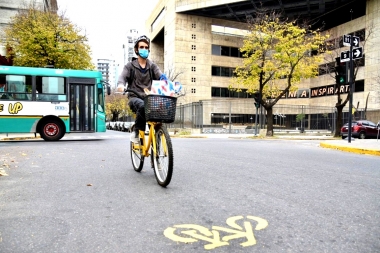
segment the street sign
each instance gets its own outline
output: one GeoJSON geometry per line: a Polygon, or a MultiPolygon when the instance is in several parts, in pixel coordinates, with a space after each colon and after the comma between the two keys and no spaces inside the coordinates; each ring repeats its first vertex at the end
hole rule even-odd
{"type": "Polygon", "coordinates": [[[351,36],[353,39],[353,47],[357,47],[359,46],[360,38],[356,36],[347,35],[343,35],[343,45],[346,46],[350,46],[351,40],[351,36]]]}
{"type": "Polygon", "coordinates": [[[350,44],[351,36],[349,35],[343,35],[343,45],[346,46],[350,46],[350,44]]]}
{"type": "MultiPolygon", "coordinates": [[[[354,48],[352,51],[352,58],[353,60],[358,59],[363,57],[363,51],[362,47],[357,47],[359,48],[354,48]]],[[[348,50],[346,51],[342,51],[340,55],[340,61],[342,62],[346,62],[350,61],[350,51],[348,50]]]]}
{"type": "Polygon", "coordinates": [[[341,52],[340,61],[342,62],[346,62],[350,61],[350,57],[349,52],[350,52],[348,49],[347,51],[343,51],[341,52]]]}
{"type": "Polygon", "coordinates": [[[363,57],[363,51],[362,47],[358,47],[358,48],[353,49],[352,54],[352,59],[358,59],[363,57]]]}

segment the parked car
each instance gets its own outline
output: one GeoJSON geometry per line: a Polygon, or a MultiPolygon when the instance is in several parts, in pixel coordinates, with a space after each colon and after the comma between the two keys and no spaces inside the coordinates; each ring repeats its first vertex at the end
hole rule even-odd
{"type": "MultiPolygon", "coordinates": [[[[352,121],[351,136],[355,138],[363,139],[368,138],[376,138],[378,134],[379,128],[380,127],[373,122],[366,120],[358,120],[356,121],[352,121]]],[[[340,134],[343,140],[344,139],[348,136],[348,123],[345,123],[341,129],[340,134]]]]}
{"type": "MultiPolygon", "coordinates": [[[[146,124],[145,131],[145,135],[149,135],[149,126],[150,125],[146,124]]],[[[134,126],[135,122],[129,122],[131,123],[130,132],[134,131],[134,126]]]]}
{"type": "Polygon", "coordinates": [[[124,126],[123,131],[126,132],[131,132],[131,127],[133,126],[134,122],[124,122],[124,126]]]}

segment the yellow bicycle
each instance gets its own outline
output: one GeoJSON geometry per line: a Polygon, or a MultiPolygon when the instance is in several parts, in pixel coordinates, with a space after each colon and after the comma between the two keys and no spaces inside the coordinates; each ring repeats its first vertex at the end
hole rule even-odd
{"type": "Polygon", "coordinates": [[[177,97],[173,97],[158,95],[148,95],[144,98],[140,97],[134,90],[125,89],[125,92],[132,92],[144,100],[145,116],[149,129],[149,135],[146,137],[145,131],[139,130],[139,137],[140,143],[137,144],[132,142],[130,144],[130,151],[132,163],[135,171],[140,172],[143,167],[145,157],[151,156],[151,165],[154,170],[155,176],[157,181],[160,186],[165,187],[170,183],[173,172],[173,149],[171,139],[165,124],[174,122],[175,116],[177,97]]]}

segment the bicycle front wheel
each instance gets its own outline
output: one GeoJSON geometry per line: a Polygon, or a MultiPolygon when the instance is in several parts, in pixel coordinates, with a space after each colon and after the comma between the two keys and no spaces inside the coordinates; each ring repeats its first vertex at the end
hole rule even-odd
{"type": "Polygon", "coordinates": [[[160,186],[165,187],[170,183],[172,177],[173,169],[173,150],[171,141],[170,136],[165,126],[161,125],[157,125],[155,129],[155,143],[152,143],[152,152],[151,157],[155,175],[157,181],[160,186]],[[154,152],[154,144],[156,148],[154,152]]]}
{"type": "MultiPolygon", "coordinates": [[[[142,144],[139,145],[132,142],[130,142],[130,151],[132,164],[135,171],[140,172],[141,172],[142,169],[144,164],[144,158],[145,158],[142,153],[141,146],[142,144]]],[[[141,140],[140,141],[141,143],[141,140]]]]}

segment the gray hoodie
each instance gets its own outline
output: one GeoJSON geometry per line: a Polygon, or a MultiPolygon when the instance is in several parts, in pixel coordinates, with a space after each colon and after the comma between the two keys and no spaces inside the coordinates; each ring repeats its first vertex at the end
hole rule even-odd
{"type": "MultiPolygon", "coordinates": [[[[148,58],[145,69],[145,72],[142,71],[137,59],[133,59],[132,61],[127,63],[124,67],[122,72],[119,77],[117,85],[128,85],[127,78],[130,78],[130,74],[133,67],[134,71],[134,77],[132,82],[128,89],[134,90],[138,92],[140,96],[145,97],[144,87],[151,90],[152,80],[159,80],[162,73],[158,66],[150,60],[148,58]]],[[[134,94],[129,92],[128,97],[138,97],[134,94]]]]}

